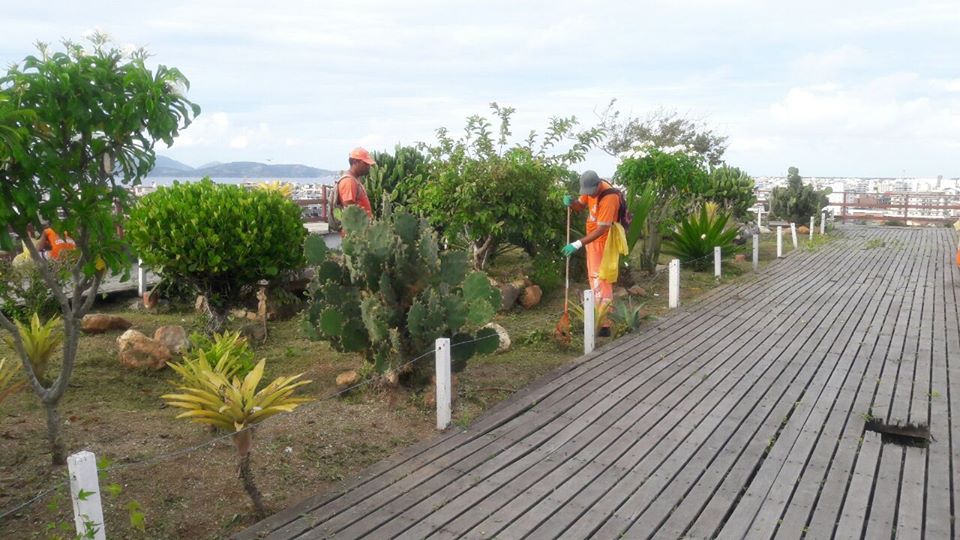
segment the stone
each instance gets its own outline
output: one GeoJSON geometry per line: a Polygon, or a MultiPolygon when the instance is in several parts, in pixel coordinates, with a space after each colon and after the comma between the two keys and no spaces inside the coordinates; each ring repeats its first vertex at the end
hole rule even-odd
{"type": "Polygon", "coordinates": [[[643,287],[635,286],[628,289],[629,294],[633,296],[643,297],[647,297],[647,291],[643,287]]]}
{"type": "Polygon", "coordinates": [[[167,362],[171,360],[171,352],[164,344],[150,338],[136,330],[129,329],[117,339],[120,361],[122,365],[136,369],[142,369],[159,370],[164,368],[167,362]]]}
{"type": "Polygon", "coordinates": [[[183,326],[161,326],[155,332],[153,338],[154,340],[164,344],[172,353],[178,355],[190,349],[191,345],[183,326]]]}
{"type": "Polygon", "coordinates": [[[513,308],[520,296],[521,290],[512,284],[503,284],[498,287],[500,288],[502,301],[500,311],[508,311],[513,308]]]}
{"type": "Polygon", "coordinates": [[[758,228],[760,234],[769,234],[773,231],[771,229],[765,226],[758,228]]]}
{"type": "Polygon", "coordinates": [[[258,322],[257,323],[249,324],[243,327],[241,331],[242,335],[250,341],[262,342],[266,340],[266,328],[262,323],[258,322]]]}
{"type": "Polygon", "coordinates": [[[399,383],[399,374],[396,370],[390,369],[385,372],[382,376],[382,380],[383,380],[385,384],[391,387],[396,387],[399,383]]]}
{"type": "Polygon", "coordinates": [[[809,234],[810,230],[807,226],[803,225],[802,225],[797,228],[797,232],[798,234],[807,235],[809,234]]]}
{"type": "Polygon", "coordinates": [[[735,262],[745,262],[747,259],[745,254],[740,253],[735,255],[735,262]]]}
{"type": "Polygon", "coordinates": [[[489,323],[483,327],[492,329],[497,333],[499,340],[499,344],[496,353],[499,354],[508,351],[510,348],[512,343],[509,334],[505,328],[498,324],[494,323],[489,323]]]}
{"type": "Polygon", "coordinates": [[[207,313],[208,309],[207,301],[206,297],[202,295],[197,295],[195,302],[195,312],[203,314],[207,313]]]}
{"type": "Polygon", "coordinates": [[[540,287],[536,285],[532,285],[527,287],[524,289],[520,299],[522,305],[527,309],[531,309],[540,304],[542,297],[542,291],[540,287]]]}
{"type": "Polygon", "coordinates": [[[360,376],[356,370],[350,370],[339,374],[336,378],[336,384],[338,388],[343,389],[354,386],[360,382],[360,376]]]}
{"type": "Polygon", "coordinates": [[[613,294],[614,298],[622,298],[628,296],[628,290],[623,287],[619,287],[619,286],[614,289],[613,294]]]}
{"type": "Polygon", "coordinates": [[[132,323],[122,317],[104,314],[89,314],[84,316],[81,322],[81,331],[88,334],[98,334],[113,330],[126,330],[132,327],[132,323]]]}

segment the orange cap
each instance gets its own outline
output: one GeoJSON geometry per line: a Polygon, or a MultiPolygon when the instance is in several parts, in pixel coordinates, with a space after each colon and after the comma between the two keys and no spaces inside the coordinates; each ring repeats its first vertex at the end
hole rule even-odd
{"type": "Polygon", "coordinates": [[[357,147],[350,152],[349,158],[359,160],[364,162],[370,165],[375,165],[376,163],[367,150],[361,147],[357,147]]]}

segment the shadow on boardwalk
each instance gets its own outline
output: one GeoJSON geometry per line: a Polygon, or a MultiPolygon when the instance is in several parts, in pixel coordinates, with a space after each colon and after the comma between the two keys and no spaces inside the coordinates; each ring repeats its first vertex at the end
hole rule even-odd
{"type": "Polygon", "coordinates": [[[959,533],[952,515],[960,503],[960,330],[957,325],[960,273],[952,261],[957,240],[949,229],[843,228],[842,239],[813,252],[799,251],[765,270],[756,280],[717,289],[700,302],[547,377],[495,407],[466,430],[451,431],[377,464],[338,492],[310,498],[240,534],[240,538],[589,538],[742,538],[881,538],[951,538],[959,533]],[[928,425],[933,439],[927,446],[903,445],[864,427],[869,420],[928,425]]]}

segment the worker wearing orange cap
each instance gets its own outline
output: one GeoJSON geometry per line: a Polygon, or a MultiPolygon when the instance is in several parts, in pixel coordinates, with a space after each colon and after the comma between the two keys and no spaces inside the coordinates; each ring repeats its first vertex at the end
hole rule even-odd
{"type": "Polygon", "coordinates": [[[357,147],[350,152],[349,157],[350,169],[338,181],[336,187],[338,191],[339,205],[343,207],[354,205],[361,207],[369,217],[373,217],[372,208],[365,189],[359,179],[367,175],[370,171],[370,167],[376,163],[367,150],[361,147],[357,147]]]}

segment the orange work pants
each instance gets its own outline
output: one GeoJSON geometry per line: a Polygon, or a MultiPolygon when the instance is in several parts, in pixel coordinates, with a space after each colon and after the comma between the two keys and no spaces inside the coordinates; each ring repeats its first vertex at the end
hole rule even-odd
{"type": "MultiPolygon", "coordinates": [[[[599,279],[599,272],[607,238],[608,237],[604,236],[585,246],[587,262],[588,278],[590,286],[594,293],[597,305],[611,304],[613,300],[613,283],[599,279]]],[[[603,326],[609,326],[609,320],[603,326]]]]}

